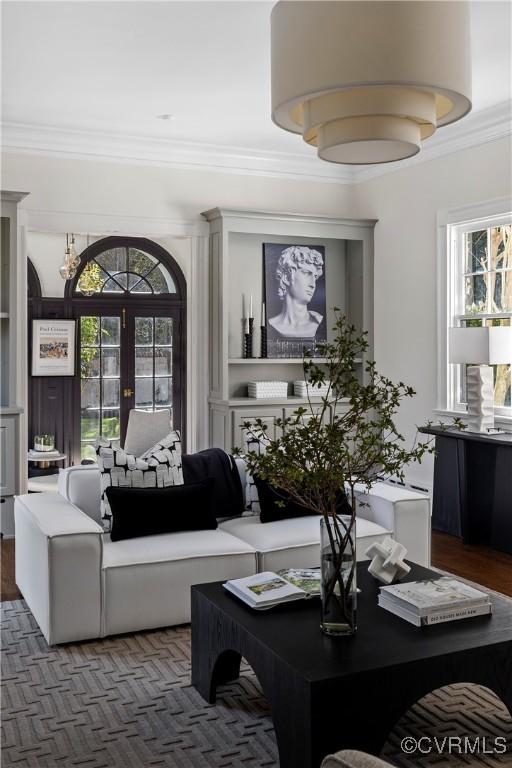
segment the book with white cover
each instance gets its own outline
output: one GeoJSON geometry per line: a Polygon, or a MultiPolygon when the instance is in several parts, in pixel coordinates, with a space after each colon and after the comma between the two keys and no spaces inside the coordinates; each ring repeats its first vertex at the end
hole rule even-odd
{"type": "Polygon", "coordinates": [[[393,603],[419,616],[426,616],[433,612],[443,609],[453,609],[472,606],[489,604],[489,595],[457,580],[450,577],[443,577],[435,580],[418,581],[381,587],[380,594],[386,597],[389,603],[393,603]]]}
{"type": "Polygon", "coordinates": [[[416,626],[425,626],[443,623],[476,616],[487,615],[492,613],[492,604],[490,601],[486,603],[466,606],[455,608],[447,608],[435,611],[425,616],[421,616],[387,599],[381,595],[378,599],[379,606],[401,618],[416,626]]]}
{"type": "Polygon", "coordinates": [[[294,584],[273,572],[263,572],[252,576],[228,581],[223,584],[224,588],[233,594],[251,607],[257,609],[264,609],[282,603],[305,598],[308,593],[294,584]]]}

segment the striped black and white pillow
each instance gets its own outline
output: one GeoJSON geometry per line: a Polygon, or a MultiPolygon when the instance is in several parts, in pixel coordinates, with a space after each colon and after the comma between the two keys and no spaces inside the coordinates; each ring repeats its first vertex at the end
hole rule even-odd
{"type": "MultiPolygon", "coordinates": [[[[257,486],[256,486],[253,475],[248,471],[246,471],[246,488],[245,492],[246,506],[242,516],[248,516],[259,515],[261,511],[257,486]]],[[[259,454],[265,453],[266,447],[269,441],[268,437],[262,433],[257,434],[251,430],[244,430],[243,436],[245,452],[253,452],[259,454]]]]}
{"type": "Polygon", "coordinates": [[[112,512],[105,491],[110,486],[140,488],[160,488],[183,484],[180,434],[176,431],[171,431],[168,436],[159,442],[139,457],[126,453],[117,443],[101,438],[97,441],[96,448],[98,463],[101,475],[101,514],[104,530],[110,533],[112,512]]]}

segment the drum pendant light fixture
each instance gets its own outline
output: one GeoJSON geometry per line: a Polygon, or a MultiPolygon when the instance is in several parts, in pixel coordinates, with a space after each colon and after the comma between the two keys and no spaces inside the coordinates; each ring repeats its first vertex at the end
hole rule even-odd
{"type": "Polygon", "coordinates": [[[369,164],[392,162],[410,157],[419,152],[422,140],[431,136],[437,128],[460,119],[471,110],[471,76],[469,3],[463,0],[280,0],[271,13],[272,120],[283,129],[301,134],[307,143],[316,147],[320,158],[334,163],[369,164]]]}

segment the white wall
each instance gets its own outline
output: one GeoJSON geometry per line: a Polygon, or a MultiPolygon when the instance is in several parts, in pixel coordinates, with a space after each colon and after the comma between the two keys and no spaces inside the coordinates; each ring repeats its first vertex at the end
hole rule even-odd
{"type": "MultiPolygon", "coordinates": [[[[35,156],[7,155],[3,161],[3,188],[30,191],[24,206],[40,234],[47,220],[50,231],[61,233],[57,240],[33,232],[29,237],[30,256],[38,266],[45,294],[63,290],[56,275],[63,253],[63,232],[68,231],[112,234],[117,226],[119,233],[153,236],[176,257],[188,278],[189,304],[204,305],[206,248],[198,248],[191,235],[184,238],[179,222],[200,222],[199,212],[215,206],[380,219],[375,229],[375,357],[380,370],[395,380],[402,380],[416,388],[418,395],[403,406],[397,423],[408,439],[414,438],[415,428],[431,417],[436,398],[436,216],[438,210],[476,203],[510,193],[510,140],[503,139],[384,175],[353,187],[329,183],[279,179],[217,172],[35,156]]],[[[206,338],[205,317],[199,316],[189,322],[189,350],[194,348],[197,357],[188,361],[192,377],[208,376],[200,367],[208,356],[200,353],[206,338]]],[[[408,479],[421,485],[432,484],[432,461],[411,468],[408,479]]],[[[196,415],[189,413],[189,418],[206,419],[203,401],[196,415]]]]}
{"type": "Polygon", "coordinates": [[[92,160],[8,154],[2,158],[2,188],[30,192],[24,203],[28,220],[28,253],[38,272],[44,296],[63,296],[64,284],[58,272],[64,255],[66,231],[77,234],[77,250],[81,250],[86,243],[85,233],[91,235],[90,241],[109,234],[146,236],[158,242],[176,258],[187,279],[187,365],[189,385],[187,404],[189,450],[197,450],[207,445],[208,315],[207,225],[200,216],[201,212],[217,206],[224,207],[342,216],[350,216],[351,189],[337,184],[205,170],[183,170],[167,167],[92,160]]]}
{"type": "MultiPolygon", "coordinates": [[[[418,394],[402,406],[397,425],[411,441],[415,434],[415,427],[432,418],[436,402],[437,353],[436,348],[436,215],[439,210],[454,208],[503,196],[511,193],[511,143],[509,139],[502,139],[385,175],[358,185],[355,189],[356,215],[379,219],[375,231],[375,356],[378,369],[395,380],[401,380],[415,388],[418,394]]],[[[430,485],[432,481],[432,461],[429,457],[424,464],[411,466],[407,478],[421,485],[430,485]]]]}

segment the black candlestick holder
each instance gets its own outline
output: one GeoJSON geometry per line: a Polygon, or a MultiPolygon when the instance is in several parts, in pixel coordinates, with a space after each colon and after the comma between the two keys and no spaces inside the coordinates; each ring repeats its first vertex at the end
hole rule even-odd
{"type": "Polygon", "coordinates": [[[266,326],[260,326],[260,358],[267,358],[267,331],[266,326]]]}
{"type": "Polygon", "coordinates": [[[251,358],[252,356],[252,341],[251,334],[249,333],[245,333],[244,336],[244,358],[251,358]]]}
{"type": "Polygon", "coordinates": [[[250,317],[249,320],[249,342],[248,357],[251,358],[253,357],[253,344],[254,322],[254,318],[250,317]]]}

